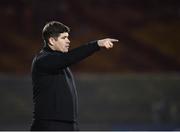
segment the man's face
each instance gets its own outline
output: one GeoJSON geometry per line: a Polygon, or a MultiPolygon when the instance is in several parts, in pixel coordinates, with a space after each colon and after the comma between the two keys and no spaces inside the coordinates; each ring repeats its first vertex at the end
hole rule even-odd
{"type": "Polygon", "coordinates": [[[51,42],[52,46],[50,46],[53,50],[58,51],[64,52],[68,52],[68,50],[70,46],[70,41],[68,37],[69,37],[69,34],[66,32],[62,33],[60,33],[59,37],[55,39],[56,38],[50,38],[50,44],[51,42]]]}

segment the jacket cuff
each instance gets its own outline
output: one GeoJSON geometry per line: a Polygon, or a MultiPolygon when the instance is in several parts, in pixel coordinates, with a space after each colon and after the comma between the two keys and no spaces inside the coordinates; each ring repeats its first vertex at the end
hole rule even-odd
{"type": "Polygon", "coordinates": [[[97,50],[100,50],[100,46],[98,45],[97,40],[96,41],[92,41],[89,43],[92,47],[93,48],[97,50]]]}

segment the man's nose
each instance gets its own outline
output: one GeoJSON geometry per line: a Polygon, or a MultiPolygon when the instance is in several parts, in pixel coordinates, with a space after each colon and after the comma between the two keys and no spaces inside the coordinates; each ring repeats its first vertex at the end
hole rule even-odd
{"type": "Polygon", "coordinates": [[[67,39],[67,42],[70,43],[70,41],[71,40],[67,39]]]}

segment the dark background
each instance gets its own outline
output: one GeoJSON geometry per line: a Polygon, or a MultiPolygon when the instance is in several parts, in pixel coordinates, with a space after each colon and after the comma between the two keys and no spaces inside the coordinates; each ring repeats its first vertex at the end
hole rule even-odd
{"type": "Polygon", "coordinates": [[[99,52],[71,67],[77,79],[80,102],[80,116],[81,128],[85,130],[175,130],[179,130],[180,112],[179,87],[180,85],[179,75],[180,69],[180,38],[180,1],[178,0],[48,0],[0,0],[0,14],[1,18],[0,23],[0,92],[0,130],[28,130],[28,125],[32,117],[32,91],[30,75],[31,65],[32,60],[35,54],[42,48],[43,44],[41,37],[41,31],[43,27],[48,21],[55,20],[63,23],[71,28],[70,38],[71,42],[71,48],[74,48],[89,41],[110,37],[118,39],[120,42],[115,44],[113,49],[107,50],[103,49],[99,52]]]}

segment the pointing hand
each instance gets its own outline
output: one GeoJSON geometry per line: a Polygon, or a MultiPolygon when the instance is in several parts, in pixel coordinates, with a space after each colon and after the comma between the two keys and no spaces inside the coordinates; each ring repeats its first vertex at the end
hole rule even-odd
{"type": "Polygon", "coordinates": [[[113,43],[116,42],[120,41],[116,39],[106,38],[107,39],[102,39],[97,41],[98,45],[101,47],[106,47],[104,48],[109,49],[113,47],[113,43]]]}

